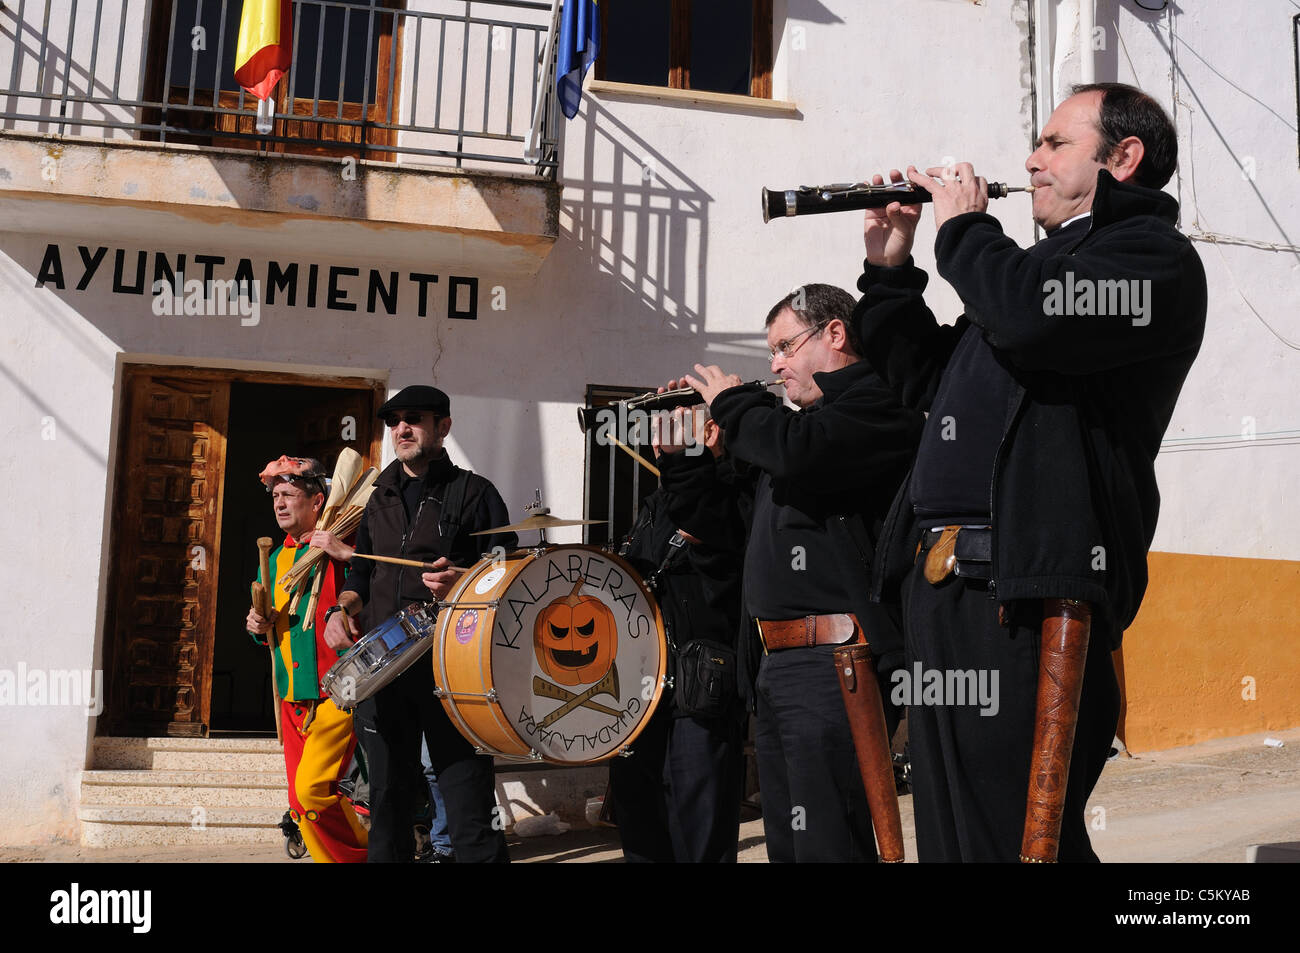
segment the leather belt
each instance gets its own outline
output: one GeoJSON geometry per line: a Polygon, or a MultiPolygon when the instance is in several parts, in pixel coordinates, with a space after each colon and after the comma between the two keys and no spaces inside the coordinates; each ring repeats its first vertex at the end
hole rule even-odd
{"type": "Polygon", "coordinates": [[[791,648],[833,644],[838,645],[861,640],[861,628],[854,614],[850,613],[811,615],[791,620],[756,620],[761,639],[767,652],[791,648]]]}
{"type": "Polygon", "coordinates": [[[917,546],[916,559],[925,556],[924,577],[935,586],[953,576],[985,580],[991,580],[992,530],[987,526],[948,525],[924,531],[917,546]]]}

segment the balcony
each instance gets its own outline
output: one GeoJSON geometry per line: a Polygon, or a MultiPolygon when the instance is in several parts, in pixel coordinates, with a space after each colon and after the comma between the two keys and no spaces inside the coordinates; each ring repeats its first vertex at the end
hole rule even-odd
{"type": "Polygon", "coordinates": [[[552,4],[529,0],[293,0],[293,66],[276,88],[271,128],[257,126],[257,104],[233,79],[241,0],[0,0],[0,220],[4,229],[134,239],[192,234],[195,224],[221,225],[221,241],[267,251],[302,242],[324,254],[355,255],[356,249],[397,262],[437,262],[508,275],[535,274],[558,235],[556,109],[551,50],[552,4]]]}

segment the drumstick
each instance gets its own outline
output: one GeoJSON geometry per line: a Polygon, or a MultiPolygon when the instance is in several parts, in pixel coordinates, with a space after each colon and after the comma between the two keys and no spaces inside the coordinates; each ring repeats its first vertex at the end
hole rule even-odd
{"type": "Polygon", "coordinates": [[[439,572],[448,571],[460,573],[468,572],[469,567],[448,566],[444,567],[438,567],[433,563],[379,555],[363,554],[358,552],[353,554],[353,558],[361,558],[369,560],[423,569],[430,572],[439,572]]]}
{"type": "Polygon", "coordinates": [[[611,442],[627,453],[635,460],[652,473],[658,478],[661,476],[660,470],[643,456],[611,434],[605,434],[611,442]]]}
{"type": "Polygon", "coordinates": [[[349,590],[345,590],[338,595],[337,604],[342,607],[349,617],[356,617],[360,612],[362,607],[360,598],[355,591],[349,590]]]}
{"type": "MultiPolygon", "coordinates": [[[[351,621],[359,615],[363,608],[361,599],[355,591],[345,590],[338,595],[337,603],[343,610],[345,634],[352,640],[355,624],[351,621]]],[[[360,635],[359,629],[356,634],[360,635]]]]}

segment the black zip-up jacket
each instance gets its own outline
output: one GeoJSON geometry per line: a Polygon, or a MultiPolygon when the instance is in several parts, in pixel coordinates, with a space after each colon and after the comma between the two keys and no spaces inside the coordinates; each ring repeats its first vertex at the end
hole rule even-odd
{"type": "MultiPolygon", "coordinates": [[[[400,490],[401,461],[394,461],[379,475],[359,526],[356,544],[357,552],[393,556],[432,562],[445,554],[439,526],[448,487],[459,470],[446,454],[431,462],[425,480],[424,493],[410,521],[407,516],[400,490]]],[[[420,569],[358,559],[353,561],[344,590],[357,592],[365,606],[358,622],[364,634],[412,603],[423,603],[434,598],[422,582],[420,569]]],[[[471,472],[466,487],[459,525],[448,555],[454,565],[469,567],[499,544],[508,552],[518,547],[515,533],[472,538],[473,532],[511,523],[506,505],[491,481],[471,472]]]]}
{"type": "Polygon", "coordinates": [[[704,639],[731,646],[735,643],[740,594],[741,561],[735,549],[720,549],[703,540],[698,543],[686,543],[678,552],[669,545],[678,528],[670,512],[668,491],[661,486],[644,499],[636,521],[620,548],[620,555],[630,563],[648,584],[657,577],[659,589],[656,595],[667,625],[676,624],[668,637],[679,647],[694,639],[704,639]]]}
{"type": "MultiPolygon", "coordinates": [[[[663,484],[670,494],[670,509],[679,526],[704,540],[743,548],[745,541],[736,528],[737,503],[746,520],[752,519],[752,509],[746,505],[756,492],[766,492],[783,505],[797,507],[821,522],[840,556],[836,564],[853,599],[853,609],[868,636],[881,674],[902,664],[901,630],[895,609],[873,604],[867,597],[876,541],[887,507],[914,454],[924,421],[920,413],[906,410],[865,360],[834,371],[813,375],[824,396],[811,407],[797,412],[783,406],[776,395],[750,387],[733,387],[716,396],[710,410],[722,429],[734,476],[729,481],[717,478],[725,468],[705,468],[700,459],[678,454],[662,457],[663,484]]],[[[741,672],[753,677],[761,654],[752,620],[742,612],[742,631],[737,647],[741,672]]],[[[742,677],[742,695],[751,688],[742,677]]]]}
{"type": "MultiPolygon", "coordinates": [[[[1153,462],[1204,332],[1207,298],[1204,270],[1190,241],[1176,230],[1177,202],[1163,192],[1117,181],[1100,170],[1091,217],[1058,229],[1026,251],[1005,236],[997,219],[983,213],[965,213],[947,221],[935,237],[938,271],[960,295],[967,312],[951,327],[940,326],[921,297],[928,277],[910,262],[894,269],[867,265],[858,287],[864,293],[854,317],[869,360],[909,407],[928,411],[956,344],[963,334],[978,334],[1014,383],[993,467],[991,501],[993,536],[991,596],[1001,603],[1053,597],[1087,600],[1102,609],[1112,623],[1112,649],[1135,617],[1147,584],[1146,560],[1160,508],[1153,462]],[[1048,296],[1064,287],[1103,289],[1106,281],[1148,282],[1145,314],[1065,314],[1048,296]]],[[[913,564],[917,533],[906,480],[885,523],[873,584],[873,599],[896,600],[898,584],[913,564]]]]}
{"type": "MultiPolygon", "coordinates": [[[[679,528],[671,516],[668,493],[662,485],[643,500],[635,523],[619,550],[620,555],[634,567],[653,592],[661,611],[671,650],[675,657],[692,640],[703,640],[731,647],[735,644],[741,607],[741,553],[734,547],[717,547],[703,540],[673,548],[671,541],[679,528]]],[[[683,717],[683,712],[674,707],[674,717],[683,717]]],[[[704,454],[710,464],[714,459],[711,454],[704,454]]]]}

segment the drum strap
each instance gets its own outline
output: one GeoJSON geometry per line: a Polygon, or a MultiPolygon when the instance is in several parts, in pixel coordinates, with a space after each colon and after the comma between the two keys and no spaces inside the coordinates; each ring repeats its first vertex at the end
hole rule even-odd
{"type": "Polygon", "coordinates": [[[680,532],[674,532],[668,543],[668,547],[666,555],[648,582],[653,590],[658,594],[662,583],[663,576],[672,568],[684,558],[687,544],[685,539],[680,532]]]}
{"type": "Polygon", "coordinates": [[[681,532],[675,531],[668,543],[668,550],[656,574],[661,575],[683,558],[686,551],[687,541],[681,532]]]}
{"type": "Polygon", "coordinates": [[[450,559],[455,540],[463,523],[463,509],[466,490],[472,471],[456,467],[456,473],[448,486],[439,517],[439,531],[442,555],[450,559]]]}

